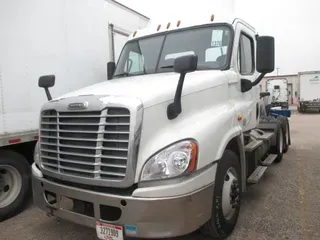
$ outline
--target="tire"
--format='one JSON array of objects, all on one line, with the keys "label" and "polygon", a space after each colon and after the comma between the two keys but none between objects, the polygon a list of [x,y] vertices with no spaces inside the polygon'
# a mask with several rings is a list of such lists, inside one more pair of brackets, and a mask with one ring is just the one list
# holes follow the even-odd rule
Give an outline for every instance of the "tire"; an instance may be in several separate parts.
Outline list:
[{"label": "tire", "polygon": [[290,129],[290,125],[288,120],[287,118],[285,124],[284,129],[284,133],[285,143],[283,148],[283,152],[286,153],[287,153],[291,144],[291,138]]},{"label": "tire", "polygon": [[283,147],[285,142],[284,141],[284,135],[282,125],[280,120],[276,120],[278,121],[278,125],[276,131],[276,146],[272,146],[270,149],[270,152],[277,155],[277,158],[275,160],[276,163],[280,163],[282,161],[283,155]]},{"label": "tire", "polygon": [[[229,150],[226,150],[223,155],[221,160],[218,163],[218,167],[216,173],[216,177],[215,181],[213,201],[211,218],[200,230],[202,234],[213,239],[220,240],[224,239],[230,235],[234,229],[236,225],[240,209],[241,197],[241,188],[240,179],[241,173],[239,160],[235,153]],[[233,209],[231,206],[231,200],[234,204]],[[229,197],[232,196],[233,198]]]},{"label": "tire", "polygon": [[284,141],[283,148],[283,153],[286,153],[288,150],[291,143],[290,129],[289,124],[288,118],[284,116],[279,116],[277,119],[281,121],[282,128],[283,132]]},{"label": "tire", "polygon": [[29,164],[27,160],[21,155],[15,152],[6,150],[1,152],[0,153],[0,205],[0,222],[15,215],[20,212],[26,203],[26,199],[30,193],[31,181],[31,169]]}]

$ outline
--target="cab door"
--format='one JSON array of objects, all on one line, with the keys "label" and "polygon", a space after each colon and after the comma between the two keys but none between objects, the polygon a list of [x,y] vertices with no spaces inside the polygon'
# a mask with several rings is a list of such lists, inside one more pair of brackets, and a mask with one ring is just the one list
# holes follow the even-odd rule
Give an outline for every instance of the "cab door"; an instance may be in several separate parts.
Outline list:
[{"label": "cab door", "polygon": [[256,127],[259,120],[259,85],[254,86],[251,90],[244,93],[241,92],[241,79],[249,80],[252,82],[258,78],[259,74],[256,70],[255,63],[256,50],[255,31],[251,27],[242,22],[237,22],[237,20],[234,24],[235,28],[235,34],[233,54],[233,62],[234,70],[237,74],[238,78],[237,97],[238,104],[237,114],[242,116],[242,120],[241,125],[243,131],[246,131]]}]

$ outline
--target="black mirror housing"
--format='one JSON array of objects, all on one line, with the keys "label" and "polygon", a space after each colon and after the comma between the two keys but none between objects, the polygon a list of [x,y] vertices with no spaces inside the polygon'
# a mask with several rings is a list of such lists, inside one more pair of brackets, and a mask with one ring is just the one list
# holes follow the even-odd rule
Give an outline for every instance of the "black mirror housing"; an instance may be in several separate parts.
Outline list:
[{"label": "black mirror housing", "polygon": [[115,70],[116,67],[115,62],[108,62],[107,65],[107,76],[108,80],[112,79],[114,74]]},{"label": "black mirror housing", "polygon": [[175,59],[174,64],[174,71],[177,73],[184,74],[195,71],[197,68],[198,59],[197,55],[185,55],[187,56],[182,56]]},{"label": "black mirror housing", "polygon": [[38,86],[42,88],[49,88],[54,86],[55,84],[55,75],[45,75],[40,77],[38,82]]},{"label": "black mirror housing", "polygon": [[40,77],[38,82],[38,86],[45,89],[45,91],[47,98],[49,101],[52,100],[51,94],[50,93],[49,88],[54,86],[55,84],[55,75],[45,75]]},{"label": "black mirror housing", "polygon": [[274,71],[275,67],[275,49],[274,38],[270,36],[261,36],[257,37],[257,71],[264,74],[270,73]]},{"label": "black mirror housing", "polygon": [[241,92],[243,92],[243,93],[248,91],[252,89],[252,82],[249,80],[245,79],[241,79]]}]

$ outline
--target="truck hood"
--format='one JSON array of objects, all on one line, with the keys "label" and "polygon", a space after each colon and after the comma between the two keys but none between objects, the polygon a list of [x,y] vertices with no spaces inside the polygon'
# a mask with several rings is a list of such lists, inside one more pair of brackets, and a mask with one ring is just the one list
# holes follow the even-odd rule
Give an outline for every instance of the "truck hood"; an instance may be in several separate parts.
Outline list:
[{"label": "truck hood", "polygon": [[[87,95],[105,95],[120,96],[135,97],[141,100],[145,108],[173,99],[179,78],[179,74],[175,73],[160,73],[154,74],[119,78],[95,84],[69,93],[59,97],[53,100],[58,100],[71,97]],[[225,76],[223,72],[219,70],[211,71],[197,71],[186,75],[183,89],[182,96],[223,84],[225,81]]]}]

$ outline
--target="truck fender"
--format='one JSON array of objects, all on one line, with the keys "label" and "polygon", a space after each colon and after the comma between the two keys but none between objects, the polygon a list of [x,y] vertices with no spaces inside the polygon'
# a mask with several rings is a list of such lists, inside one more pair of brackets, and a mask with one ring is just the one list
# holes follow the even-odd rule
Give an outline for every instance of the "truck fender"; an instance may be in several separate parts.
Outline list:
[{"label": "truck fender", "polygon": [[241,178],[242,192],[246,192],[246,167],[247,169],[244,147],[244,142],[243,133],[242,133],[240,128],[238,127],[233,127],[235,128],[230,129],[224,137],[221,142],[219,149],[217,153],[216,159],[221,159],[223,153],[231,141],[236,140],[238,151],[240,164],[241,166],[241,176],[238,176]]},{"label": "truck fender", "polygon": [[217,154],[215,158],[217,161],[217,159],[221,159],[224,152],[229,142],[234,138],[240,135],[241,135],[241,129],[237,126],[236,126],[232,128],[225,134],[220,143],[220,145],[218,149]]}]

